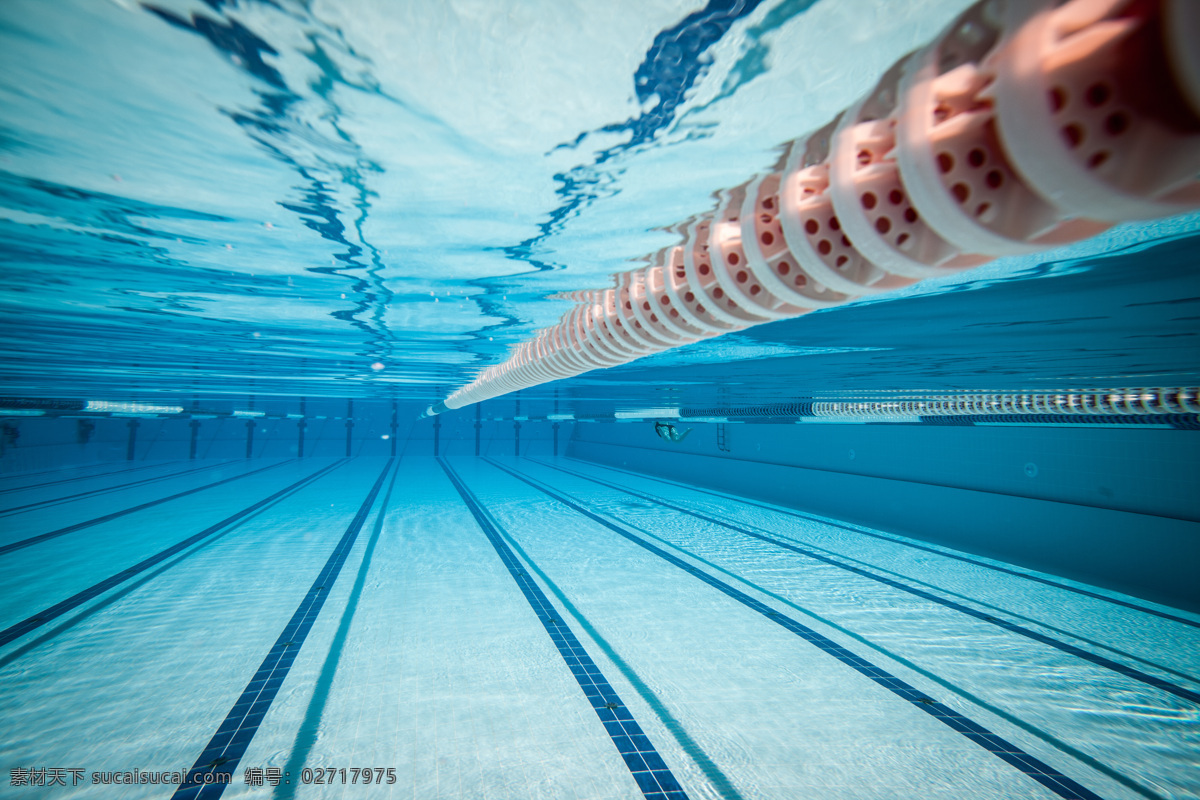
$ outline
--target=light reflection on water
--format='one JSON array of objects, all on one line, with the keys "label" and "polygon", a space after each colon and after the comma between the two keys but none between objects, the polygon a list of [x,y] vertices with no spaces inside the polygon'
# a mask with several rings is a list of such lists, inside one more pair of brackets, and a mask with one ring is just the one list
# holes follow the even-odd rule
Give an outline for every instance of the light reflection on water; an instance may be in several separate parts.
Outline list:
[{"label": "light reflection on water", "polygon": [[[159,393],[438,398],[507,354],[508,347],[569,308],[554,293],[608,285],[610,274],[670,240],[663,227],[710,207],[712,194],[775,161],[777,144],[817,126],[853,99],[898,55],[926,40],[966,2],[889,5],[868,31],[859,22],[880,0],[822,4],[804,0],[699,4],[665,1],[647,5],[534,3],[513,8],[371,3],[5,3],[0,10],[0,210],[0,298],[7,393],[51,397]],[[613,405],[658,403],[668,387],[690,404],[735,403],[765,402],[829,390],[1031,388],[1195,383],[1195,315],[1159,313],[1166,303],[1200,295],[1189,272],[1190,240],[1099,261],[1088,256],[1197,230],[1193,217],[1117,229],[1101,241],[1038,259],[998,262],[981,272],[881,299],[704,343],[563,384],[561,398]]]}]

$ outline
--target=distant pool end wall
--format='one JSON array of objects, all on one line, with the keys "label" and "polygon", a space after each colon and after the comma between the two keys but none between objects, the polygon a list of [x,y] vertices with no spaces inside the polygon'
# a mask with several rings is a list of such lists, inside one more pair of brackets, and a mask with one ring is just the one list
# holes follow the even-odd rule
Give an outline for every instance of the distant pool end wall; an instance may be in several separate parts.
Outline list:
[{"label": "distant pool end wall", "polygon": [[1200,65],[1200,3],[1188,0],[982,0],[961,15],[929,45],[899,60],[863,99],[818,131],[791,143],[780,169],[722,193],[716,212],[677,225],[684,242],[654,255],[648,267],[617,274],[615,288],[569,294],[580,303],[559,322],[518,345],[508,360],[492,367],[424,413],[433,415],[526,388],[621,364],[667,349],[968,269],[1002,256],[1032,253],[1091,237],[1119,221],[1171,216],[1200,207]]},{"label": "distant pool end wall", "polygon": [[440,402],[430,406],[423,412],[419,415],[418,419],[424,419],[444,413],[452,409],[445,404],[445,402]]}]

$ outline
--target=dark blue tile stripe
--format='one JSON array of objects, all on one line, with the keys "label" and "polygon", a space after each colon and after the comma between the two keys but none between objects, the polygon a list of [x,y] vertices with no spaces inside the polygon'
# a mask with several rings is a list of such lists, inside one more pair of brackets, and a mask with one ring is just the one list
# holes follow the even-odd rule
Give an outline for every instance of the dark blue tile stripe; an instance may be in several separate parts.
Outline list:
[{"label": "dark blue tile stripe", "polygon": [[598,716],[647,800],[686,800],[687,796],[625,705],[568,626],[560,618],[553,606],[504,541],[499,531],[499,524],[493,520],[478,500],[444,459],[439,457],[438,461],[538,617]]},{"label": "dark blue tile stripe", "polygon": [[899,582],[805,548],[672,503],[668,501],[557,466],[549,465],[558,470],[654,503],[813,559],[968,615],[979,620],[1054,648],[1091,663],[1194,703],[1200,704],[1200,694],[1171,682],[1006,620],[995,617],[957,602]]},{"label": "dark blue tile stripe", "polygon": [[83,529],[131,514],[144,509],[257,474],[290,463],[295,459],[274,464],[162,498],[138,505],[83,522],[78,523],[50,532],[5,545],[0,547],[0,555],[30,546]]},{"label": "dark blue tile stripe", "polygon": [[[21,491],[89,479],[102,478],[120,474],[164,467],[177,462],[167,461],[115,470],[99,472],[28,485],[0,488],[0,494]],[[53,473],[60,473],[64,470],[51,470],[40,473],[27,473],[22,475],[2,476],[0,480],[15,480],[20,478]]]},{"label": "dark blue tile stripe", "polygon": [[213,469],[224,464],[208,464],[203,466],[165,475],[156,476],[137,480],[115,486],[99,488],[62,497],[35,502],[0,510],[0,517],[36,508],[56,505],[74,500],[118,491],[146,484],[183,476],[201,471]]},{"label": "dark blue tile stripe", "polygon": [[647,479],[705,494],[725,500],[729,500],[805,520],[839,528],[850,532],[967,563],[986,569],[1010,575],[1148,614],[1192,627],[1200,628],[1200,622],[1190,619],[1041,577],[981,561],[955,553],[941,550],[842,524],[836,521],[761,503],[742,497],[735,497],[695,486],[648,475],[606,464],[596,464],[601,467],[641,479]]},{"label": "dark blue tile stripe", "polygon": [[776,611],[752,597],[679,558],[627,531],[552,489],[488,458],[489,463],[679,568],[793,633],[941,722],[1067,800],[1102,800],[1098,795],[980,725],[815,631]]},{"label": "dark blue tile stripe", "polygon": [[0,647],[44,625],[71,610],[194,544],[222,530],[239,523],[251,514],[312,482],[345,463],[343,459],[316,472],[194,535],[189,537],[106,579],[70,597],[19,622],[0,632]]},{"label": "dark blue tile stripe", "polygon": [[226,788],[226,784],[210,782],[217,773],[234,773],[288,673],[323,605],[325,600],[361,530],[395,460],[390,458],[360,508],[309,590],[250,681],[173,796],[172,800],[216,800]]}]

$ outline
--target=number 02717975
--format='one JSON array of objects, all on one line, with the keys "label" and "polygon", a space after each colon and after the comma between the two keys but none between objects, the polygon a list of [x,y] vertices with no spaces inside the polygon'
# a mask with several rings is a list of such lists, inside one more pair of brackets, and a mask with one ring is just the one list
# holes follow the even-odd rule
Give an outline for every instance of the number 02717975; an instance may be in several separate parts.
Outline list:
[{"label": "number 02717975", "polygon": [[301,781],[306,784],[394,784],[396,780],[396,768],[332,768],[318,767],[302,769]]}]

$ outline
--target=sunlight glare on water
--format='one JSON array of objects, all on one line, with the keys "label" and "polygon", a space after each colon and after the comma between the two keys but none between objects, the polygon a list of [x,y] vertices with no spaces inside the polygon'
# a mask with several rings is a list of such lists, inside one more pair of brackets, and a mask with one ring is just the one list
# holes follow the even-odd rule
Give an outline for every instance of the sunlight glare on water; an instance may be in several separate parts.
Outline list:
[{"label": "sunlight glare on water", "polygon": [[[16,392],[64,397],[119,379],[139,390],[229,392],[251,380],[262,394],[421,395],[464,383],[531,331],[556,321],[569,303],[545,299],[559,291],[608,286],[611,274],[673,239],[660,229],[711,205],[712,193],[774,162],[779,144],[822,123],[862,92],[892,60],[930,37],[966,3],[926,2],[886,7],[878,2],[686,3],[319,2],[315,3],[7,2],[0,9],[0,41],[5,77],[0,88],[0,223],[5,244],[4,331],[13,348]],[[848,42],[858,55],[840,58]]]},{"label": "sunlight glare on water", "polygon": [[[1175,800],[1200,794],[1200,618],[1197,438],[1200,434],[1200,216],[1195,184],[1200,128],[1200,62],[1179,56],[1198,0],[747,0],[3,0],[0,20],[0,798],[400,798],[650,800]],[[1082,9],[1109,13],[1074,29],[1086,50],[1073,98],[1017,69],[1042,20],[1078,22]],[[1027,133],[1046,158],[1031,165],[1013,145]],[[1073,114],[1086,103],[1097,124],[1086,137]]]}]

